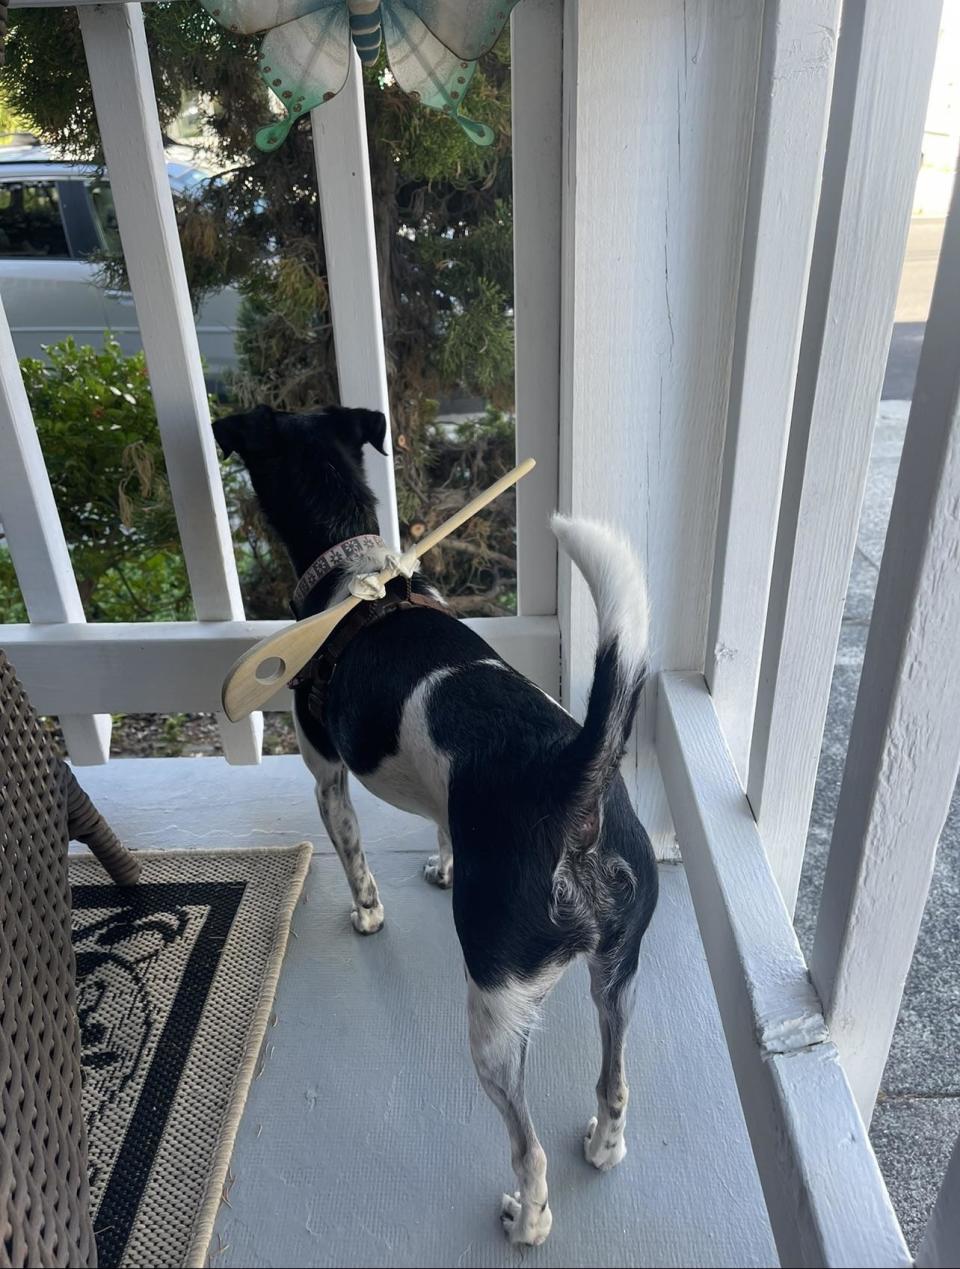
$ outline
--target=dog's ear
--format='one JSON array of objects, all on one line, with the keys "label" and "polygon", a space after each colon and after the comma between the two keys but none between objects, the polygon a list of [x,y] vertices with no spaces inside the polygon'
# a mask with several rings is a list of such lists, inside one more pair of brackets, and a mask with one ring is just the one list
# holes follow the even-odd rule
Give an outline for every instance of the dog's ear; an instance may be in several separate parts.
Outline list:
[{"label": "dog's ear", "polygon": [[386,455],[385,444],[387,424],[384,414],[378,411],[351,408],[338,411],[342,425],[347,432],[350,439],[359,451],[365,444],[370,444],[381,454]]},{"label": "dog's ear", "polygon": [[273,417],[273,412],[268,406],[260,405],[253,410],[234,414],[217,419],[213,424],[214,436],[225,458],[236,452],[245,461],[251,450],[266,440],[268,426]]}]

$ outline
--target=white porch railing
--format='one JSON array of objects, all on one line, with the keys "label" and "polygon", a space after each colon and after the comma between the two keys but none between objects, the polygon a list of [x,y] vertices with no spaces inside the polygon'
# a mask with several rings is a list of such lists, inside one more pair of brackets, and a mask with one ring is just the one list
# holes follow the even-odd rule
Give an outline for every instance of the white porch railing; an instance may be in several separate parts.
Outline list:
[{"label": "white porch railing", "polygon": [[[245,621],[161,136],[139,3],[78,4],[95,104],[146,357],[197,622],[86,626],[12,346],[0,331],[0,440],[15,458],[5,464],[0,493],[8,542],[32,623],[26,627],[6,626],[3,636],[39,710],[61,715],[72,759],[79,764],[108,758],[109,714],[134,710],[217,712],[224,754],[231,763],[259,762],[263,719],[258,715],[233,725],[220,713],[219,684],[234,658],[278,624]],[[518,361],[530,367],[518,380],[518,447],[545,456],[535,476],[518,491],[518,616],[470,622],[501,652],[553,694],[559,693],[555,547],[547,519],[556,502],[557,406],[541,381],[556,381],[559,338],[560,84],[540,69],[542,49],[560,45],[557,0],[530,0],[516,17],[517,55],[513,68],[536,129],[516,183],[518,286],[524,296],[517,317]],[[342,402],[389,412],[361,81],[357,58],[346,86],[336,99],[313,113],[312,122]],[[380,529],[387,542],[399,544],[393,466],[389,455],[367,455],[367,472],[379,501]],[[289,693],[282,690],[268,708],[289,709]],[[544,223],[538,209],[546,203],[554,208],[552,223]]]},{"label": "white porch railing", "polygon": [[[751,179],[724,470],[707,668],[714,699],[697,675],[666,675],[661,685],[658,750],[775,1237],[784,1264],[909,1264],[894,1221],[871,1201],[877,1177],[862,1126],[872,1115],[928,890],[937,845],[960,769],[960,700],[955,663],[960,592],[960,188],[950,211],[882,565],[819,915],[810,982],[791,928],[836,650],[906,239],[941,8],[935,0],[912,6],[909,26],[896,2],[846,0],[831,97],[821,78],[834,56],[830,22],[781,0],[765,6],[753,162],[762,164],[759,190]],[[957,1264],[960,1175],[954,1158],[920,1254],[924,1264]],[[823,172],[812,251],[806,268],[808,211],[822,153]],[[810,1178],[838,1168],[843,1172],[834,1208]],[[810,109],[786,131],[780,113],[802,98]],[[806,173],[804,192],[792,184],[799,167]],[[771,236],[776,248],[758,272]],[[797,18],[810,22],[805,46]],[[825,152],[822,123],[830,106]]]},{"label": "white porch railing", "polygon": [[[684,4],[679,0],[524,0],[513,16],[518,449],[540,463],[518,492],[519,616],[472,623],[517,667],[556,692],[562,639],[564,700],[578,706],[592,666],[592,612],[583,587],[557,559],[545,523],[553,504],[625,524],[648,562],[656,636],[653,683],[627,770],[658,846],[679,840],[781,1263],[792,1265],[903,1265],[911,1263],[866,1135],[925,901],[936,846],[960,763],[960,694],[954,663],[960,598],[960,201],[950,214],[883,562],[809,977],[791,925],[842,609],[905,240],[940,12],[937,0],[855,0],[833,0]],[[32,624],[5,628],[2,638],[37,707],[61,715],[77,761],[106,757],[104,710],[217,710],[222,673],[238,654],[277,624],[243,621],[149,79],[140,7],[113,2],[82,13],[85,42],[199,622],[112,626],[85,625],[9,337],[0,325],[0,507]],[[342,395],[350,404],[387,406],[358,77],[314,118]],[[944,1267],[960,1259],[960,1170],[955,1154],[919,1260]],[[256,725],[223,730],[226,756],[247,762],[260,752]],[[371,466],[388,538],[396,532],[391,464]]]}]

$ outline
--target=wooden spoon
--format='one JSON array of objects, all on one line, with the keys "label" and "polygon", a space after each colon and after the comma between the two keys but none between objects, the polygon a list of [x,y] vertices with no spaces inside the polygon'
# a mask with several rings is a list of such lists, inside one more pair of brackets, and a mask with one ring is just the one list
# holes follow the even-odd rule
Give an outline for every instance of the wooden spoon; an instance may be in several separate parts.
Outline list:
[{"label": "wooden spoon", "polygon": [[[286,629],[257,643],[236,661],[224,679],[222,690],[223,709],[228,718],[235,722],[262,706],[277,690],[278,686],[289,681],[304,667],[338,624],[362,599],[352,595],[334,607],[295,623]],[[419,558],[462,525],[533,469],[536,460],[528,458],[496,481],[442,524],[427,534],[407,552],[405,558]],[[389,567],[376,575],[384,585],[398,575],[397,568]]]}]

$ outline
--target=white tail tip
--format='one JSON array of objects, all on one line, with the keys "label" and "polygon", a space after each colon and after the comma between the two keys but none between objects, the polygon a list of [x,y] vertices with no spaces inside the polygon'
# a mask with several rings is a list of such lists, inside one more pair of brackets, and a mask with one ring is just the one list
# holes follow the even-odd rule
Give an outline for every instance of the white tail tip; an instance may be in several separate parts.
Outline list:
[{"label": "white tail tip", "polygon": [[557,513],[551,517],[551,527],[561,546],[571,558],[587,582],[596,607],[598,619],[598,646],[602,648],[615,638],[625,666],[631,672],[639,671],[646,663],[648,648],[648,603],[645,576],[638,556],[625,536],[611,526],[591,519],[566,517]]}]

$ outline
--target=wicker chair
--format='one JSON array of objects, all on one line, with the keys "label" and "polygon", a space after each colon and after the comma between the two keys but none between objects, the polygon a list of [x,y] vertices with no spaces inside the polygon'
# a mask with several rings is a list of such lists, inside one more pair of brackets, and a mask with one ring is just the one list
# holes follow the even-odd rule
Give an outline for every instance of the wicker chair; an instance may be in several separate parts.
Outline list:
[{"label": "wicker chair", "polygon": [[98,1262],[88,1200],[86,1142],[81,1106],[80,1032],[75,1003],[75,965],[71,939],[71,910],[66,848],[71,838],[87,843],[118,885],[132,884],[137,878],[140,866],[105,823],[53,747],[4,654],[0,653],[0,986],[0,1266],[93,1266]]}]

